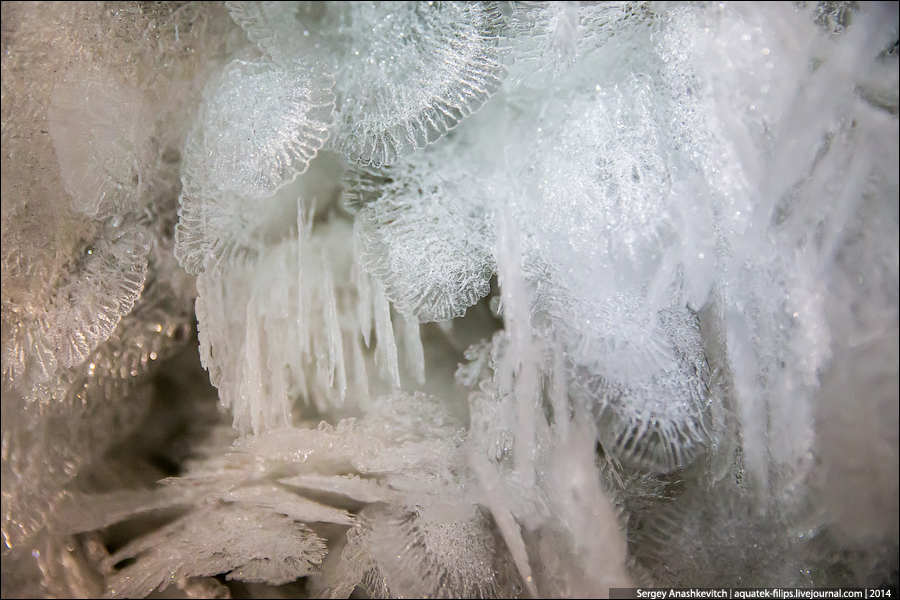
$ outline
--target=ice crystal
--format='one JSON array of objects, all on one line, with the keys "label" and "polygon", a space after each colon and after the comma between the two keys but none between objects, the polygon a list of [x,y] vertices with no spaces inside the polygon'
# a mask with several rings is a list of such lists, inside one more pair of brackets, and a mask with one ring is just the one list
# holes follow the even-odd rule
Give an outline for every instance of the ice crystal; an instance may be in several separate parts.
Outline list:
[{"label": "ice crystal", "polygon": [[83,73],[72,73],[54,88],[48,118],[48,126],[60,164],[61,174],[67,192],[75,201],[76,210],[91,217],[104,213],[126,211],[134,208],[141,190],[142,175],[138,170],[147,141],[147,131],[140,131],[147,123],[141,98],[135,91],[123,87],[106,74],[95,68]]},{"label": "ice crystal", "polygon": [[564,2],[517,2],[511,20],[514,41],[513,50],[515,62],[510,72],[510,81],[534,87],[544,87],[580,62],[603,60],[603,46],[612,39],[625,37],[651,24],[649,2],[608,2],[592,4],[568,1]]},{"label": "ice crystal", "polygon": [[[315,51],[334,77],[337,100],[336,127],[332,147],[360,163],[379,166],[391,163],[438,139],[481,106],[499,86],[506,73],[499,46],[501,17],[496,3],[445,2],[435,3],[382,3],[356,2],[315,7],[297,3],[259,3],[230,3],[232,14],[264,52],[284,64]],[[364,97],[352,92],[356,89],[370,90]]]},{"label": "ice crystal", "polygon": [[44,382],[55,376],[59,370],[79,366],[99,343],[107,339],[122,317],[130,312],[141,293],[146,274],[146,256],[149,241],[147,233],[139,226],[122,226],[119,218],[113,217],[100,227],[97,236],[83,242],[81,252],[63,272],[55,274],[55,286],[36,298],[27,298],[27,303],[42,307],[30,313],[9,305],[3,313],[9,337],[4,349],[4,371],[20,376],[24,375],[36,382]]},{"label": "ice crystal", "polygon": [[616,587],[768,586],[873,588],[895,582],[898,541],[897,347],[900,304],[897,5],[893,3],[407,2],[2,3],[2,469],[3,597],[187,596],[192,597],[605,597]]},{"label": "ice crystal", "polygon": [[[626,462],[638,464],[658,472],[668,472],[685,467],[699,455],[710,440],[707,410],[711,399],[708,392],[708,364],[701,345],[699,321],[688,309],[675,307],[661,312],[659,325],[672,355],[669,364],[654,369],[644,378],[586,375],[587,369],[578,369],[570,388],[574,397],[593,404],[597,415],[600,440],[609,452]],[[635,331],[636,336],[647,333]]]},{"label": "ice crystal", "polygon": [[489,292],[489,280],[494,271],[492,252],[492,218],[489,191],[461,177],[461,143],[439,143],[393,166],[375,170],[354,169],[349,175],[343,201],[356,215],[355,226],[364,266],[384,284],[386,293],[399,312],[415,316],[420,322],[443,321],[462,316],[466,309]]},{"label": "ice crystal", "polygon": [[373,556],[378,575],[393,594],[439,598],[459,595],[469,597],[495,597],[500,595],[494,573],[495,541],[487,526],[488,522],[484,515],[476,513],[468,520],[447,519],[443,522],[421,509],[409,512],[395,509],[391,511],[375,512],[367,516],[369,553]]},{"label": "ice crystal", "polygon": [[233,60],[208,84],[201,118],[196,122],[203,126],[193,133],[185,149],[183,182],[187,191],[202,190],[221,190],[252,197],[270,196],[283,184],[305,170],[309,161],[328,139],[326,130],[333,108],[330,80],[301,65],[291,67],[274,65],[267,61],[241,57]]},{"label": "ice crystal", "polygon": [[107,559],[111,565],[133,557],[136,561],[116,572],[109,583],[108,596],[113,597],[129,597],[142,596],[152,589],[165,589],[171,582],[187,577],[202,577],[227,572],[227,578],[253,582],[284,583],[316,571],[326,552],[325,543],[309,529],[287,517],[235,504],[213,505],[197,510],[146,537],[127,545]]}]

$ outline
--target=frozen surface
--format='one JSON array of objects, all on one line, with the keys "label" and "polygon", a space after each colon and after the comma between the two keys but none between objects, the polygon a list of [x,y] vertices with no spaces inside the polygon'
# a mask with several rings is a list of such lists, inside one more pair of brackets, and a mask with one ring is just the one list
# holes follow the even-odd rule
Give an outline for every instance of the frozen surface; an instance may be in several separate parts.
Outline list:
[{"label": "frozen surface", "polygon": [[195,511],[135,543],[129,544],[110,557],[111,564],[129,558],[140,557],[140,567],[126,567],[118,571],[109,583],[108,593],[109,597],[131,597],[143,595],[150,589],[163,589],[171,582],[187,577],[202,577],[227,572],[227,578],[252,582],[285,583],[315,571],[325,555],[325,543],[307,528],[283,516],[225,504]]}]

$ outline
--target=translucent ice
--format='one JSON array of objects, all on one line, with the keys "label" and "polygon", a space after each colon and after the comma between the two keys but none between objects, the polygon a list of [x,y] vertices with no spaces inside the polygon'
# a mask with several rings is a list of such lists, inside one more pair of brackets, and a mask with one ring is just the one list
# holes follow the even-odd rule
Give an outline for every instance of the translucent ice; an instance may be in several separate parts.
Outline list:
[{"label": "translucent ice", "polygon": [[[515,61],[511,68],[509,77],[512,82],[535,87],[545,87],[577,63],[602,60],[603,46],[613,37],[625,38],[650,24],[651,12],[648,2],[624,2],[584,3],[568,2],[517,2],[510,23],[514,42],[512,50]],[[618,39],[619,44],[626,40]]]}]

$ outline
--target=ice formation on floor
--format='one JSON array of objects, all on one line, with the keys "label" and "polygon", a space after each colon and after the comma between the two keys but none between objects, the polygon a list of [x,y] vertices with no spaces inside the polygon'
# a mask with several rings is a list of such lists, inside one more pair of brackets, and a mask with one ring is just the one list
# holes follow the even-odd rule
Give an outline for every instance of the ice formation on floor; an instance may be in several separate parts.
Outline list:
[{"label": "ice formation on floor", "polygon": [[895,3],[415,2],[103,3],[3,4],[2,321],[2,584],[4,597],[143,597],[155,592],[181,596],[596,597],[629,586],[896,586],[898,553],[898,345],[900,338],[898,11]]}]

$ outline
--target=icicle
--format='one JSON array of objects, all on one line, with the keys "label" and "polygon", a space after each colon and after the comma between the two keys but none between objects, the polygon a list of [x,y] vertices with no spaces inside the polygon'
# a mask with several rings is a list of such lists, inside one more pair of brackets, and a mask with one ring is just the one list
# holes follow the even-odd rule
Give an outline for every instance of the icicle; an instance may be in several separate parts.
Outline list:
[{"label": "icicle", "polygon": [[300,360],[300,364],[297,369],[292,371],[296,381],[296,387],[305,404],[308,406],[311,392],[311,390],[307,382],[306,375],[306,370],[304,367],[307,357],[301,355]]},{"label": "icicle", "polygon": [[418,320],[413,316],[402,315],[402,320],[403,336],[406,366],[409,373],[419,384],[424,384],[425,380],[425,366],[424,351],[421,340],[420,333],[420,326]]},{"label": "icicle", "polygon": [[[271,376],[270,400],[272,404],[272,417],[277,420],[279,411],[286,425],[291,422],[288,399],[288,379],[286,371],[295,352],[292,342],[294,333],[289,327],[285,331],[284,324],[291,316],[291,279],[285,276],[274,281],[269,291],[268,307],[263,321],[267,344],[269,349],[266,366]],[[289,252],[278,252],[275,267],[278,273],[290,273],[291,266],[291,257]],[[255,285],[257,289],[265,289],[269,281],[257,278]]]},{"label": "icicle", "polygon": [[316,357],[316,368],[312,379],[309,393],[318,411],[323,412],[327,411],[331,406],[330,398],[332,382],[330,370],[330,352],[327,344],[327,340],[321,335],[314,335],[311,341],[311,355]]},{"label": "icicle", "polygon": [[757,377],[758,363],[750,342],[750,334],[741,311],[732,309],[729,313],[727,327],[727,341],[730,353],[730,364],[734,379],[739,409],[738,416],[740,423],[744,467],[751,480],[762,495],[767,493],[769,486],[768,478],[767,419],[766,399]]},{"label": "icicle", "polygon": [[357,316],[359,321],[359,325],[367,348],[370,348],[370,341],[372,325],[372,298],[371,291],[370,276],[362,265],[359,257],[357,236],[353,236],[353,240],[354,272],[358,298],[357,309]]},{"label": "icicle", "polygon": [[516,464],[516,469],[521,475],[521,481],[527,489],[535,484],[535,456],[536,452],[535,435],[538,425],[536,411],[541,391],[541,377],[538,365],[531,361],[526,361],[521,365],[521,369],[516,380],[515,392],[517,424],[513,448]]},{"label": "icicle", "polygon": [[625,569],[628,553],[625,533],[619,525],[615,504],[603,491],[595,464],[595,435],[582,424],[573,424],[571,435],[555,447],[551,460],[550,482],[554,490],[552,510],[564,529],[580,564],[573,578],[573,597],[608,597],[610,587],[630,587],[632,583]]},{"label": "icicle", "polygon": [[309,300],[310,288],[305,283],[303,262],[307,247],[307,242],[311,234],[313,211],[309,210],[308,216],[304,208],[302,196],[298,196],[298,209],[297,216],[298,238],[297,263],[298,273],[298,302],[297,319],[300,353],[304,356],[309,356],[310,345],[308,323]]},{"label": "icicle", "polygon": [[505,212],[501,212],[499,220],[498,255],[498,268],[502,297],[504,326],[509,335],[513,347],[530,340],[531,336],[530,315],[530,307],[521,268],[521,252],[518,227]]},{"label": "icicle", "polygon": [[499,219],[500,234],[498,241],[498,267],[502,296],[504,323],[510,342],[502,360],[500,384],[501,396],[514,388],[516,409],[516,426],[513,449],[516,466],[522,477],[522,482],[527,488],[535,483],[534,456],[536,421],[536,405],[540,392],[540,372],[532,339],[528,296],[521,270],[521,254],[518,229],[506,213],[502,212]]},{"label": "icicle", "polygon": [[375,278],[372,282],[373,286],[373,302],[375,327],[377,339],[376,355],[376,362],[382,371],[382,377],[387,377],[395,388],[400,388],[400,382],[397,350],[394,337],[389,304],[382,285]]},{"label": "icicle", "polygon": [[326,326],[326,334],[328,345],[328,357],[329,387],[334,385],[336,375],[338,389],[341,402],[345,400],[347,386],[342,339],[337,309],[334,284],[330,268],[323,253],[322,260],[324,267],[324,297],[323,307]]},{"label": "icicle", "polygon": [[[216,307],[221,304],[221,281],[203,272],[197,279],[198,296],[195,305],[195,311],[197,316],[200,360],[204,368],[210,371],[212,364],[212,356],[211,323],[216,322],[222,323],[222,321],[210,319],[214,314],[218,318]],[[213,373],[209,372],[212,382],[215,386],[217,382],[213,377]]]},{"label": "icicle", "polygon": [[[274,405],[273,409],[280,406],[280,412],[285,424],[291,423],[288,397],[286,376],[283,368],[277,368],[273,369],[270,365],[271,379],[272,383],[271,398]],[[273,417],[277,418],[277,412],[273,411]]]},{"label": "icicle", "polygon": [[539,597],[534,583],[526,549],[519,525],[515,520],[509,507],[510,504],[501,488],[500,476],[488,460],[469,449],[468,454],[469,462],[485,494],[487,503],[501,534],[509,549],[515,564],[531,596],[535,598]]},{"label": "icicle", "polygon": [[[269,425],[269,417],[264,394],[262,373],[263,365],[255,305],[252,296],[247,305],[246,312],[245,357],[244,364],[246,369],[245,374],[245,380],[248,386],[247,391],[247,398],[250,420],[254,434],[258,434],[261,425]],[[235,419],[237,420],[241,411],[235,409]],[[261,416],[263,423],[259,422]]]},{"label": "icicle", "polygon": [[570,415],[570,408],[568,402],[567,384],[565,370],[565,357],[561,345],[558,340],[554,340],[554,352],[552,378],[551,401],[553,409],[554,421],[559,439],[566,439],[568,434]]},{"label": "icicle", "polygon": [[353,335],[351,345],[352,358],[354,367],[353,372],[354,376],[353,381],[355,387],[354,394],[357,405],[364,405],[369,399],[368,377],[366,369],[365,359],[362,350],[360,340],[358,335]]}]

